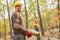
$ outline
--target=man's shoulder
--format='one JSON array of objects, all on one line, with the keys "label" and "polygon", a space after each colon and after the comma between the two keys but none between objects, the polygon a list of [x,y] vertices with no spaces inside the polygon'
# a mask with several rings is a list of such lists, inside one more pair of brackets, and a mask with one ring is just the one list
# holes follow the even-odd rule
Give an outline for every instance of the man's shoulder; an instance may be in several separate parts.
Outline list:
[{"label": "man's shoulder", "polygon": [[15,15],[16,13],[17,12],[13,12],[12,15]]},{"label": "man's shoulder", "polygon": [[14,12],[13,11],[12,16],[15,16],[16,14],[16,12]]},{"label": "man's shoulder", "polygon": [[14,12],[13,11],[11,18],[15,17],[16,13]]}]

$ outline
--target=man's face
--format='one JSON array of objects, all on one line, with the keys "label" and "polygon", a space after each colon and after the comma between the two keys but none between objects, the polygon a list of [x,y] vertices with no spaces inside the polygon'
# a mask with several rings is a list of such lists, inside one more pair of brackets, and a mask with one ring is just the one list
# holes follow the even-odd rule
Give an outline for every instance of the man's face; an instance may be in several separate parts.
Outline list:
[{"label": "man's face", "polygon": [[18,5],[14,8],[16,8],[16,11],[20,12],[21,10],[21,5]]}]

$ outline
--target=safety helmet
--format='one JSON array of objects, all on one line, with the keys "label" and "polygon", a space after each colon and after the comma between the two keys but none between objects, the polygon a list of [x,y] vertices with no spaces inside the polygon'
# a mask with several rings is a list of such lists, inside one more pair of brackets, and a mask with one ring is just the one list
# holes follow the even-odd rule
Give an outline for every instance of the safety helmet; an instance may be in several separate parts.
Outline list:
[{"label": "safety helmet", "polygon": [[22,3],[18,1],[16,1],[14,5],[14,7],[19,6],[17,5],[22,5]]}]

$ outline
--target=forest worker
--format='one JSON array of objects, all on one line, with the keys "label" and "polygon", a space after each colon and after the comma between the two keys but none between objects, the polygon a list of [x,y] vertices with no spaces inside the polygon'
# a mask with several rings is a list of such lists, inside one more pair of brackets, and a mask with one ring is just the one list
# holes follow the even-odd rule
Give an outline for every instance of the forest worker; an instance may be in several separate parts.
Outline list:
[{"label": "forest worker", "polygon": [[34,22],[34,27],[35,31],[39,31],[40,33],[40,29],[37,19],[35,19]]},{"label": "forest worker", "polygon": [[[34,27],[35,31],[40,32],[40,28],[37,20],[36,18],[34,21]],[[40,35],[37,35],[37,40],[40,40]]]},{"label": "forest worker", "polygon": [[[25,36],[30,37],[33,35],[34,35],[33,32],[29,31],[25,29],[24,28],[23,20],[21,16],[21,5],[23,4],[18,1],[16,1],[14,7],[15,7],[15,11],[12,15],[11,18],[12,22],[12,26],[14,33],[14,35],[13,40],[25,40]],[[35,34],[37,35],[40,33],[38,32],[36,33]]]}]

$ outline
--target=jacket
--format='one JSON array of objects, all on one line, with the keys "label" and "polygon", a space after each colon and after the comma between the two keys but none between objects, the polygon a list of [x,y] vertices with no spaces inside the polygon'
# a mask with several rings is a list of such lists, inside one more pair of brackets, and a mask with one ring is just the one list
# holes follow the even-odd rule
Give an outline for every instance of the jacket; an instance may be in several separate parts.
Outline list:
[{"label": "jacket", "polygon": [[14,31],[14,34],[20,34],[25,35],[26,31],[27,30],[23,29],[23,22],[21,17],[20,15],[18,19],[17,14],[18,13],[14,12],[11,17],[12,23],[12,27]]}]

